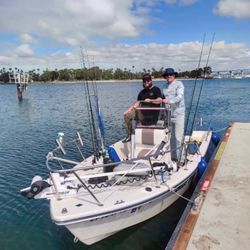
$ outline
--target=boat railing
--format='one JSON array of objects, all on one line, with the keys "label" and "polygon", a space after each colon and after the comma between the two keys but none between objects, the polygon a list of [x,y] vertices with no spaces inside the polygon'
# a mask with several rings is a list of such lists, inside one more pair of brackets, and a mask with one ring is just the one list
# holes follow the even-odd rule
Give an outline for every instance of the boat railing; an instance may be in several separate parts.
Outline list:
[{"label": "boat railing", "polygon": [[[56,140],[57,146],[56,148],[47,154],[46,161],[46,166],[50,174],[52,182],[55,187],[55,191],[59,197],[58,186],[57,188],[58,183],[52,177],[54,173],[58,173],[59,175],[66,176],[77,179],[81,184],[81,186],[85,188],[100,206],[101,203],[88,187],[88,180],[91,178],[97,178],[115,176],[119,176],[119,181],[129,175],[137,174],[142,170],[134,168],[137,164],[143,162],[148,166],[148,170],[154,177],[157,185],[158,185],[153,168],[153,163],[158,161],[157,159],[159,155],[163,155],[170,151],[165,149],[164,147],[169,140],[169,135],[165,134],[164,138],[161,137],[160,141],[155,144],[151,151],[146,156],[138,157],[133,157],[130,159],[117,162],[104,162],[104,154],[100,155],[99,159],[94,164],[91,157],[85,159],[82,151],[83,141],[78,130],[76,138],[66,141],[63,133],[58,133],[58,136]],[[137,129],[147,127],[151,129],[155,127],[159,132],[170,126],[170,109],[165,107],[158,107],[154,108],[150,107],[138,107],[136,110],[140,112],[147,111],[159,111],[158,115],[157,124],[153,125],[145,125],[142,120],[137,120]],[[76,158],[69,157],[67,146],[72,144],[77,148],[81,159],[77,160],[71,160]],[[104,171],[96,171],[93,175],[93,171],[82,173],[80,171],[92,170],[99,168]],[[117,170],[117,167],[125,164],[127,166],[126,170]],[[103,170],[109,168],[113,169],[115,166],[117,171],[107,172]]]},{"label": "boat railing", "polygon": [[[92,178],[96,178],[112,176],[119,176],[118,180],[117,180],[111,185],[113,186],[120,182],[127,176],[133,174],[139,173],[143,171],[151,174],[154,178],[157,187],[159,186],[154,169],[154,164],[152,163],[152,159],[156,159],[162,153],[162,149],[166,143],[163,139],[159,145],[154,153],[151,154],[144,157],[136,158],[119,162],[108,163],[104,164],[99,164],[87,166],[76,166],[70,169],[52,169],[49,164],[49,161],[54,160],[64,162],[75,165],[80,164],[77,162],[54,156],[52,152],[49,153],[46,158],[46,165],[49,171],[53,185],[55,188],[56,196],[60,199],[59,189],[58,191],[57,183],[53,177],[53,173],[66,174],[66,175],[72,173],[76,178],[93,198],[97,203],[97,205],[102,206],[103,204],[90,189],[88,186],[88,180]],[[122,170],[113,172],[109,172],[97,174],[91,174],[79,176],[78,171],[94,169],[95,168],[103,168],[113,166],[118,166],[122,164],[128,166],[127,170]],[[134,169],[139,164],[143,162],[141,160],[148,161],[148,169]],[[170,151],[164,151],[164,153],[168,153]]]},{"label": "boat railing", "polygon": [[[114,166],[118,166],[118,165],[126,163],[127,164],[134,164],[139,161],[146,160],[150,161],[150,159],[156,159],[161,153],[162,155],[162,150],[166,143],[167,139],[164,138],[160,143],[154,152],[145,156],[133,158],[131,159],[118,162],[104,163],[97,164],[91,165],[93,164],[82,166],[77,166],[81,164],[81,162],[75,161],[68,159],[60,157],[54,155],[52,151],[47,154],[46,161],[46,166],[49,172],[52,173],[72,173],[70,172],[75,171],[88,170],[98,168],[102,168]],[[67,164],[73,165],[73,168],[69,168],[67,169],[62,167],[61,169],[53,169],[53,168],[50,164],[51,161],[55,161],[65,163],[69,163]],[[168,151],[164,151],[164,154],[170,152],[169,149]]]}]

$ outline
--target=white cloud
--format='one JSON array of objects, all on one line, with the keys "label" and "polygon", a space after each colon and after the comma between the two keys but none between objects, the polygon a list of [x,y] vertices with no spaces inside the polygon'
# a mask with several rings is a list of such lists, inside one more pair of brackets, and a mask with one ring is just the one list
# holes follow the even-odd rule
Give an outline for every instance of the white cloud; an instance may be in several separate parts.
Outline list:
[{"label": "white cloud", "polygon": [[142,29],[148,21],[143,15],[134,15],[131,10],[133,2],[132,0],[73,0],[46,0],[42,1],[38,0],[8,0],[1,0],[0,9],[1,14],[0,18],[1,28],[1,33],[7,32],[18,33],[36,34],[36,37],[46,36],[48,40],[60,42],[66,41],[74,39],[74,44],[80,44],[86,41],[86,38],[96,37],[109,38],[132,37],[139,35]]},{"label": "white cloud", "polygon": [[[101,68],[123,68],[132,69],[132,66],[135,66],[135,70],[150,69],[154,68],[159,69],[162,67],[172,67],[179,70],[191,70],[197,68],[202,44],[199,42],[185,42],[181,43],[163,44],[155,43],[131,45],[125,44],[115,44],[112,46],[97,46],[91,45],[85,49],[91,58],[94,56],[95,65]],[[14,51],[10,51],[5,55],[0,57],[0,61],[2,65],[11,66],[18,66],[22,68],[25,64],[27,69],[39,68],[43,69],[47,68],[51,69],[58,68],[81,68],[80,57],[80,53],[79,49],[65,52],[59,51],[51,53],[50,55],[42,56],[34,54],[27,44],[23,44]],[[245,68],[249,65],[250,57],[250,49],[244,43],[227,43],[223,41],[218,41],[214,43],[208,65],[212,67],[213,70],[225,70]],[[210,44],[205,44],[201,63],[201,67],[205,67],[210,46]]]},{"label": "white cloud", "polygon": [[[18,43],[13,37],[7,41],[0,41],[0,65],[25,67],[29,69],[34,68],[51,68],[80,67],[79,50],[80,45],[84,46],[95,58],[96,65],[102,68],[130,68],[134,66],[139,70],[144,68],[149,69],[153,67],[157,69],[170,66],[182,70],[189,70],[197,67],[201,47],[201,43],[192,41],[179,43],[167,44],[152,43],[146,44],[139,43],[132,45],[122,43],[121,38],[135,37],[145,32],[151,35],[155,30],[149,30],[149,25],[153,19],[159,18],[162,22],[166,20],[159,16],[151,14],[163,11],[162,6],[167,4],[194,4],[196,0],[123,0],[37,0],[1,0],[0,7],[0,19],[1,27],[0,34],[16,34],[19,39]],[[230,68],[246,68],[250,60],[250,50],[245,44],[237,43],[216,42],[212,51],[210,63],[213,69],[220,70]],[[217,7],[218,14],[227,7],[227,13],[231,13],[236,1],[220,0]],[[238,9],[244,8],[249,9],[249,1],[237,0]],[[208,52],[209,44],[205,46]],[[201,62],[205,64],[205,59]],[[9,18],[11,16],[16,18]]]},{"label": "white cloud", "polygon": [[218,15],[225,16],[232,16],[238,19],[241,19],[250,18],[250,1],[248,0],[219,0],[219,2],[214,10],[214,13]]},{"label": "white cloud", "polygon": [[11,65],[12,61],[12,58],[11,58],[7,56],[0,55],[0,63],[3,65]]},{"label": "white cloud", "polygon": [[36,41],[30,34],[24,33],[25,34],[20,34],[20,41],[23,43],[34,43]]},{"label": "white cloud", "polygon": [[32,49],[29,44],[23,44],[19,46],[16,49],[16,54],[21,57],[29,57],[34,55],[32,54],[34,54]]},{"label": "white cloud", "polygon": [[[128,68],[135,66],[136,69],[140,70],[144,68],[149,69],[154,68],[159,69],[162,67],[172,67],[183,70],[191,70],[197,68],[202,45],[200,42],[184,42],[177,44],[160,44],[154,43],[133,45],[119,44],[112,47],[105,47],[91,48],[88,50],[90,54],[95,55],[96,64],[103,68],[113,67]],[[241,43],[230,43],[228,44],[223,41],[219,41],[214,43],[208,64],[215,70],[235,69],[246,68],[246,62],[250,60],[250,49]],[[201,63],[201,67],[205,67],[207,62],[208,52],[209,54],[210,44],[205,44]]]},{"label": "white cloud", "polygon": [[196,0],[178,0],[180,1],[174,0],[166,0],[164,1],[168,4],[174,4],[178,2],[182,5],[191,5],[195,3],[196,2],[198,1]]}]

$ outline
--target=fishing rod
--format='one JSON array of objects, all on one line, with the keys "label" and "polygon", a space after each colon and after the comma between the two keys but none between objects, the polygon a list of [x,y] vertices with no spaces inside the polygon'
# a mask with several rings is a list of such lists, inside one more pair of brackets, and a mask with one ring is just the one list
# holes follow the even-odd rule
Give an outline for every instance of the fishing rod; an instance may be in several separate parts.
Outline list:
[{"label": "fishing rod", "polygon": [[[184,136],[183,134],[181,145],[180,154],[178,158],[178,162],[180,162],[182,155],[183,151],[183,147],[185,139],[185,135],[187,131],[190,116],[194,98],[195,91],[197,86],[197,84],[198,74],[196,77],[191,99],[189,113],[188,112],[188,117],[184,131]],[[190,134],[192,134],[194,123],[198,107],[200,99],[201,93],[205,79],[205,75],[204,74],[204,80],[203,78],[199,93],[197,103],[196,101],[196,105],[191,127]],[[203,53],[205,41],[206,33],[205,33],[203,37],[203,41],[199,59],[198,64],[198,70],[200,67],[201,61]],[[208,65],[208,64],[212,48],[212,47],[214,40],[215,34],[214,32],[213,36],[206,64],[206,68]],[[191,136],[189,136],[189,143],[191,140]]]},{"label": "fishing rod", "polygon": [[[196,89],[198,77],[198,75],[197,73],[195,80],[194,86],[192,92],[190,104],[187,120],[184,131],[184,135],[186,134],[188,127],[190,117],[193,103],[195,91]],[[199,69],[201,64],[201,61],[203,53],[205,41],[206,35],[206,33],[204,33],[203,38],[202,47],[200,53],[197,69]],[[184,143],[184,138],[183,136],[183,142],[181,143]]]},{"label": "fishing rod", "polygon": [[[191,132],[192,134],[193,129],[196,116],[198,108],[201,95],[201,94],[203,87],[206,77],[206,71],[205,71],[203,80],[202,81],[199,93],[198,98],[195,109],[193,123],[192,121]],[[209,60],[210,58],[211,53],[213,44],[214,42],[215,34],[214,32],[210,46],[208,55],[206,63],[205,69],[207,69]],[[189,140],[190,142],[191,137]]]},{"label": "fishing rod", "polygon": [[[95,97],[96,113],[98,124],[98,128],[100,140],[101,145],[100,146],[102,153],[105,153],[105,130],[103,118],[100,107],[99,100],[97,84],[96,80],[97,78],[96,69],[94,60],[94,56],[93,58],[93,63],[92,61],[93,69],[93,75],[92,84],[94,96]],[[87,56],[88,64],[90,65],[88,57]]]},{"label": "fishing rod", "polygon": [[[88,76],[87,75],[83,78],[85,78],[84,88],[85,96],[86,103],[88,116],[89,122],[89,124],[91,124],[90,128],[92,145],[95,158],[98,158],[98,151],[99,151],[96,145],[97,138],[97,134],[94,119],[93,110],[91,101],[90,96],[89,84],[88,80]],[[84,69],[82,70],[87,69],[85,61],[85,56],[84,56],[82,48],[81,49],[80,51],[81,55],[81,60],[83,68]]]},{"label": "fishing rod", "polygon": [[[84,60],[84,64],[85,68],[91,69],[92,69],[92,72],[89,72],[88,77],[86,77],[85,83],[85,92],[88,110],[89,117],[89,121],[91,125],[92,137],[92,141],[95,158],[95,159],[99,159],[99,158],[102,154],[105,158],[106,153],[105,144],[105,139],[104,135],[105,135],[103,118],[102,116],[100,107],[99,102],[96,79],[96,70],[94,62],[94,58],[92,68],[91,68],[91,64],[89,58],[89,56],[87,52],[84,54],[87,56],[84,56],[82,50],[82,57]],[[92,89],[89,85],[89,81],[88,83],[89,78],[91,81],[91,83]],[[94,109],[96,112],[96,117],[94,114]],[[87,63],[87,68],[86,66]]]}]

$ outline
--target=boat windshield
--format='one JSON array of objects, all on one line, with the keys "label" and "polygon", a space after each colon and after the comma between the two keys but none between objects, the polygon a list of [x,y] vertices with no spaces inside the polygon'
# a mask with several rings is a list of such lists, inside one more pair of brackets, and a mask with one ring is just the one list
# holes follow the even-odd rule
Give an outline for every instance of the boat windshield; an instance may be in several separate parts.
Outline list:
[{"label": "boat windshield", "polygon": [[139,107],[135,109],[136,113],[135,118],[135,127],[138,128],[155,128],[164,129],[170,125],[170,108],[171,107],[168,106],[164,107]]}]

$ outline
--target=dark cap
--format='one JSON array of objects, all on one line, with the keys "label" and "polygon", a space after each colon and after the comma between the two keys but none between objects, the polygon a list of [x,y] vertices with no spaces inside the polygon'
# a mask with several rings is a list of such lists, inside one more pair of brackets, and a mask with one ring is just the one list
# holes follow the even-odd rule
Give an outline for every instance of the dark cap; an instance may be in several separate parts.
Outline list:
[{"label": "dark cap", "polygon": [[149,73],[145,73],[147,74],[144,74],[142,78],[143,82],[150,81],[152,81],[152,78],[150,74]]},{"label": "dark cap", "polygon": [[163,76],[165,79],[167,75],[175,75],[176,78],[178,75],[177,71],[176,73],[175,70],[172,68],[166,68],[162,76]]}]

